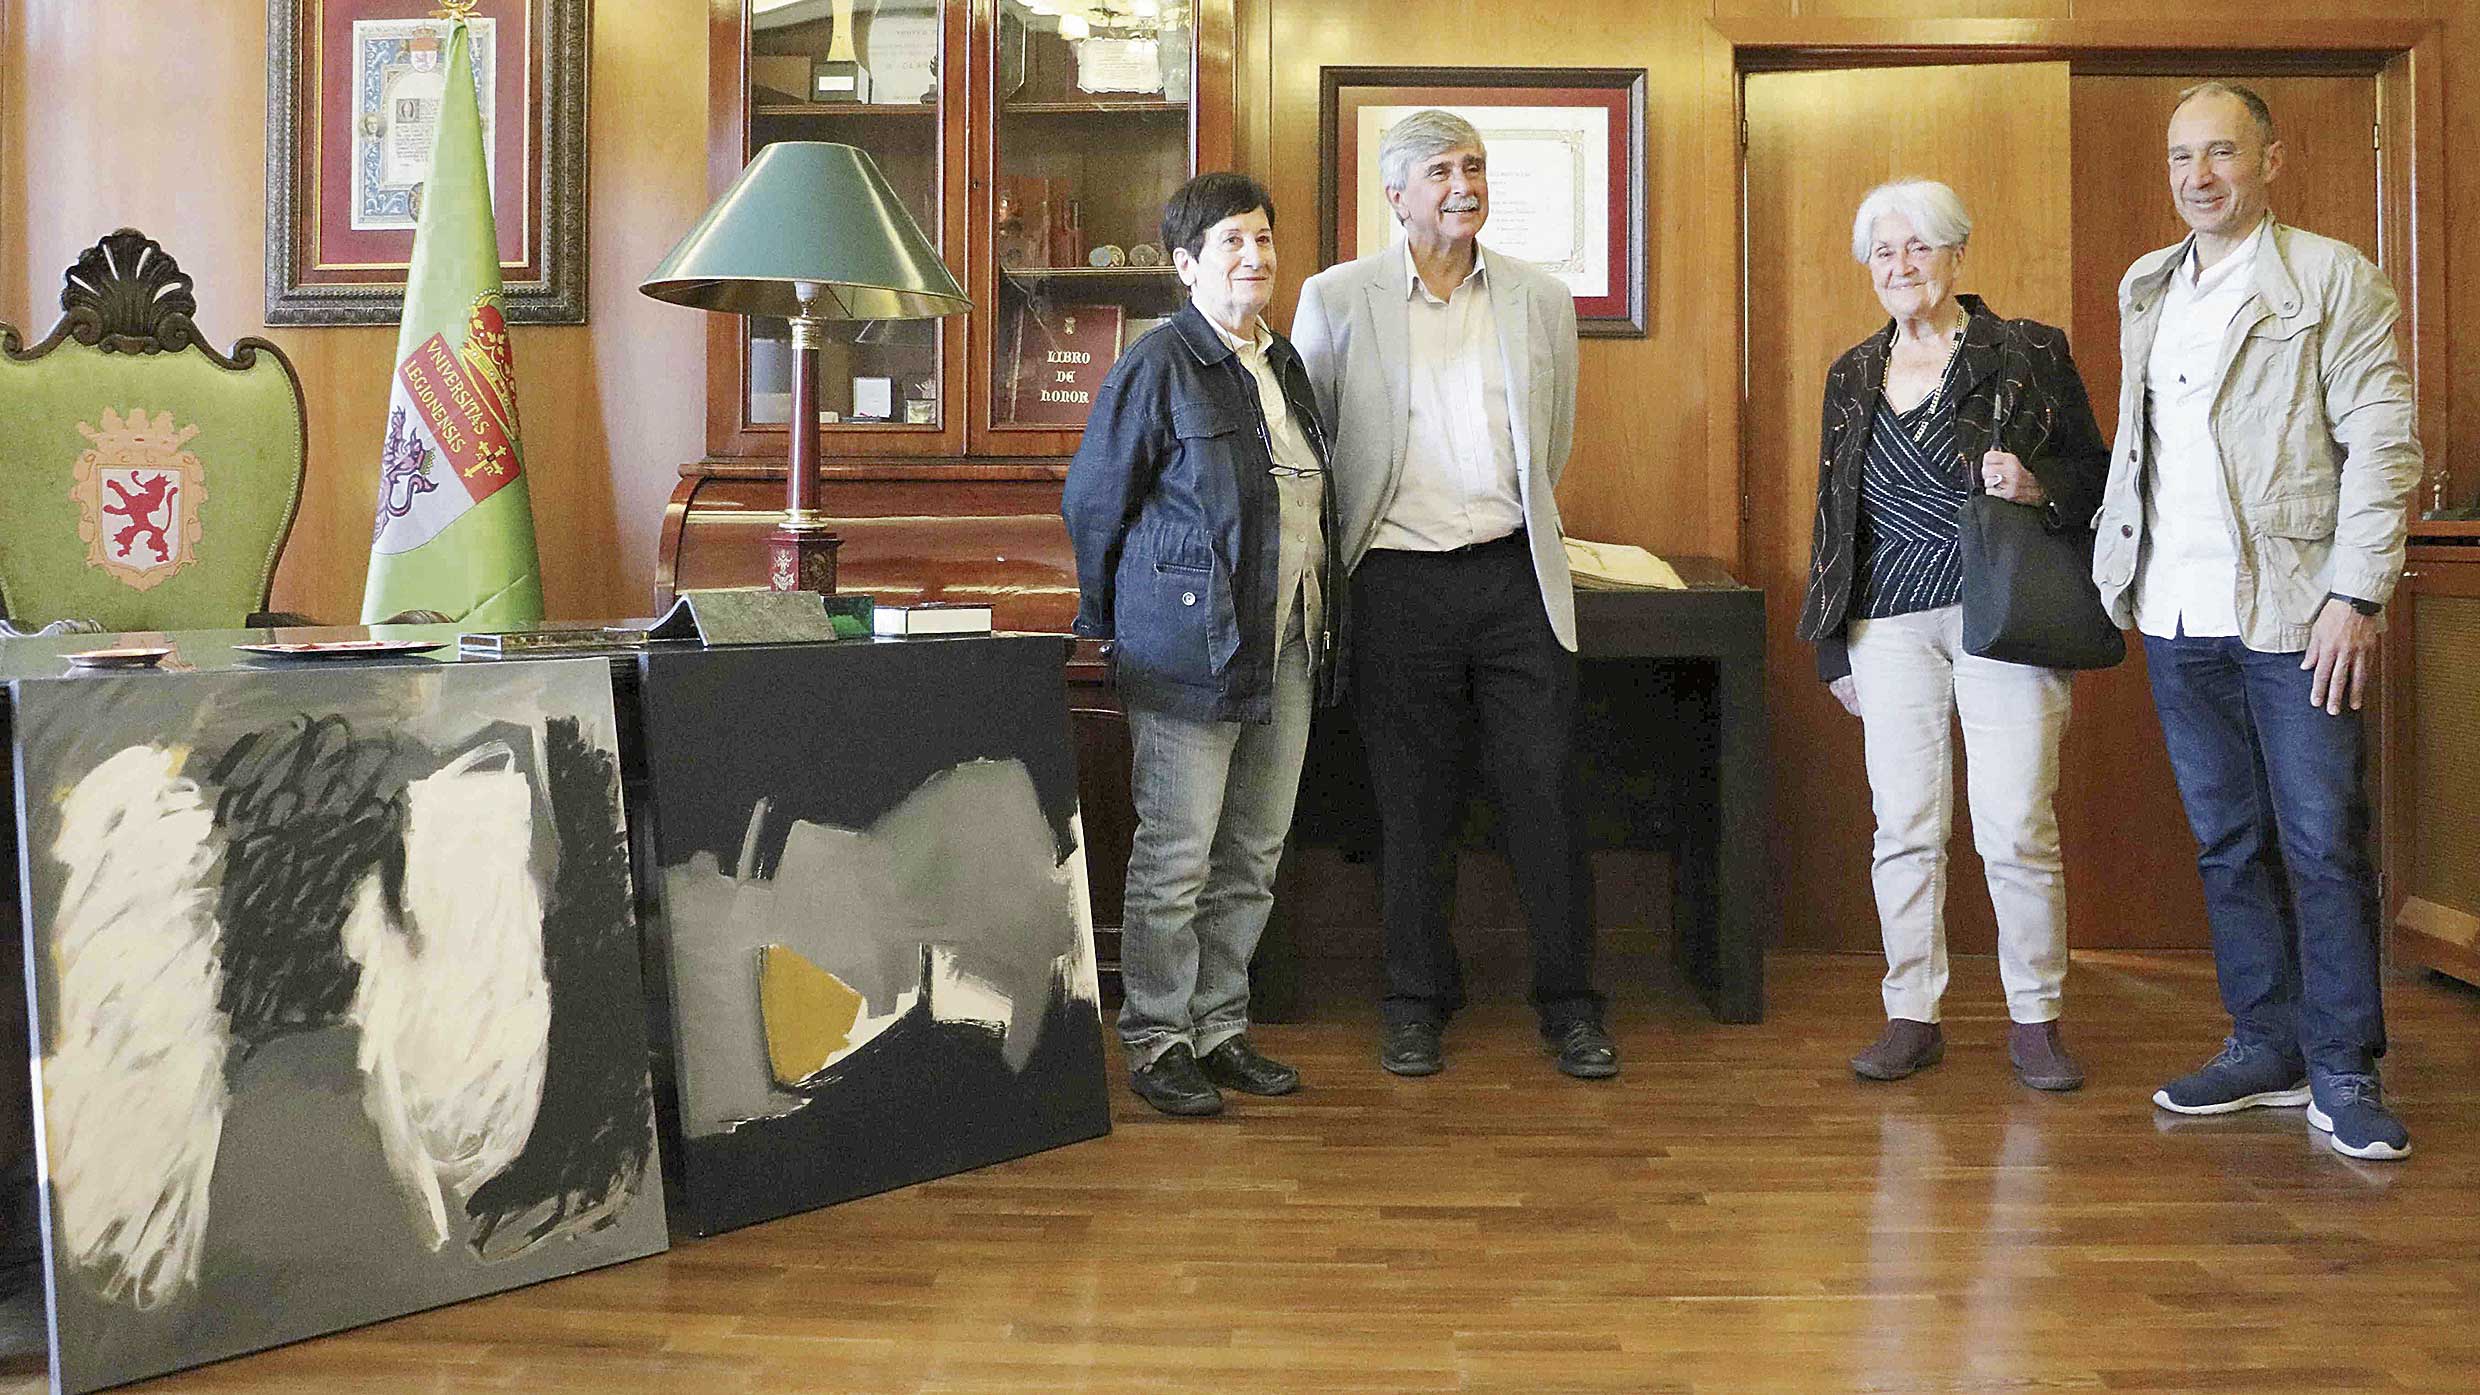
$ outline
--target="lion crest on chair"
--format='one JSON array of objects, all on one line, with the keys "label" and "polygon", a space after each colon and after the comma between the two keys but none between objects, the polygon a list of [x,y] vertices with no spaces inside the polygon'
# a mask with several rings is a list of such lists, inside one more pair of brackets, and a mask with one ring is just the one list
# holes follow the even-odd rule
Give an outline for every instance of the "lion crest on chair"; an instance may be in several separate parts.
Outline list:
[{"label": "lion crest on chair", "polygon": [[71,497],[80,505],[79,537],[88,544],[88,560],[135,590],[149,590],[198,560],[206,487],[200,458],[183,448],[199,431],[195,425],[176,427],[170,410],[150,416],[143,408],[133,408],[126,417],[106,407],[100,429],[80,421],[76,430],[93,444],[76,461]]}]

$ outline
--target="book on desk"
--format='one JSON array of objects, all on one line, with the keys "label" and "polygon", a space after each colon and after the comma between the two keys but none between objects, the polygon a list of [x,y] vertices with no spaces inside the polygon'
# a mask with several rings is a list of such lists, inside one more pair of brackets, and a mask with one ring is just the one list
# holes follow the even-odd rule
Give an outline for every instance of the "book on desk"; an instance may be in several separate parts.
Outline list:
[{"label": "book on desk", "polygon": [[648,627],[619,624],[553,624],[530,630],[503,632],[467,632],[458,636],[458,648],[461,655],[508,657],[562,653],[596,652],[641,648],[650,641]]},{"label": "book on desk", "polygon": [[882,605],[875,607],[872,616],[873,633],[880,637],[913,637],[939,635],[974,635],[991,633],[994,626],[993,608],[987,604],[952,602],[924,602],[907,605]]}]

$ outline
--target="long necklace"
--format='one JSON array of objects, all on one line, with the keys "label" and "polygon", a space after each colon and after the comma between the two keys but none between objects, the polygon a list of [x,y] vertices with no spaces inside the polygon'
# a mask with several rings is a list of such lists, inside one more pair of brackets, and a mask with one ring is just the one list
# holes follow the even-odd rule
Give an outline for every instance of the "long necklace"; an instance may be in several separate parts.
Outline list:
[{"label": "long necklace", "polygon": [[[1932,390],[1914,410],[1922,405],[1933,410],[1942,397],[1947,379],[1964,338],[1969,319],[1967,311],[1964,325],[1957,328],[1950,337],[1949,347]],[[1891,401],[1887,390],[1895,348],[1890,340],[1888,357],[1881,369],[1880,393]]]}]

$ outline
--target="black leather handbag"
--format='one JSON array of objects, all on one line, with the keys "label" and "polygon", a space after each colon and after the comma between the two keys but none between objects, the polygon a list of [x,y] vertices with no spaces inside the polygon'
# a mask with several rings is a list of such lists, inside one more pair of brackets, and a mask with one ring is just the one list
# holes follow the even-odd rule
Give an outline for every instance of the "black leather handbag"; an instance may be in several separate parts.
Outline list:
[{"label": "black leather handbag", "polygon": [[2008,662],[2071,670],[2110,668],[2125,659],[2125,637],[2103,609],[2091,573],[2095,537],[2088,525],[2050,529],[2046,509],[1988,496],[1975,469],[1973,491],[1960,508],[1963,646],[1972,655]]}]

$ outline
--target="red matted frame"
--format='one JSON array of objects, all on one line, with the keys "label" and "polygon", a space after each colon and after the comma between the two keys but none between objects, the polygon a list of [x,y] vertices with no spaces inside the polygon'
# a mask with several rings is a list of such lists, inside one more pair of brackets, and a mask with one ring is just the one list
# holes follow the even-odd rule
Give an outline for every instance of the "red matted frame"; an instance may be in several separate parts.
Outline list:
[{"label": "red matted frame", "polygon": [[1598,196],[1608,205],[1607,293],[1576,299],[1580,335],[1637,338],[1647,334],[1645,212],[1644,199],[1646,74],[1643,69],[1364,67],[1329,67],[1322,70],[1320,169],[1320,266],[1330,266],[1351,255],[1361,199],[1382,197],[1374,175],[1375,152],[1359,150],[1358,113],[1366,106],[1433,106],[1468,115],[1487,107],[1555,107],[1593,111],[1605,121],[1607,162]]},{"label": "red matted frame", "polygon": [[[394,322],[400,318],[413,230],[353,228],[351,164],[356,151],[352,35],[358,21],[432,18],[438,0],[269,0],[267,323],[304,325]],[[494,212],[509,321],[524,323],[581,323],[585,314],[585,95],[588,0],[479,0],[473,16],[497,21],[493,108]]]}]

